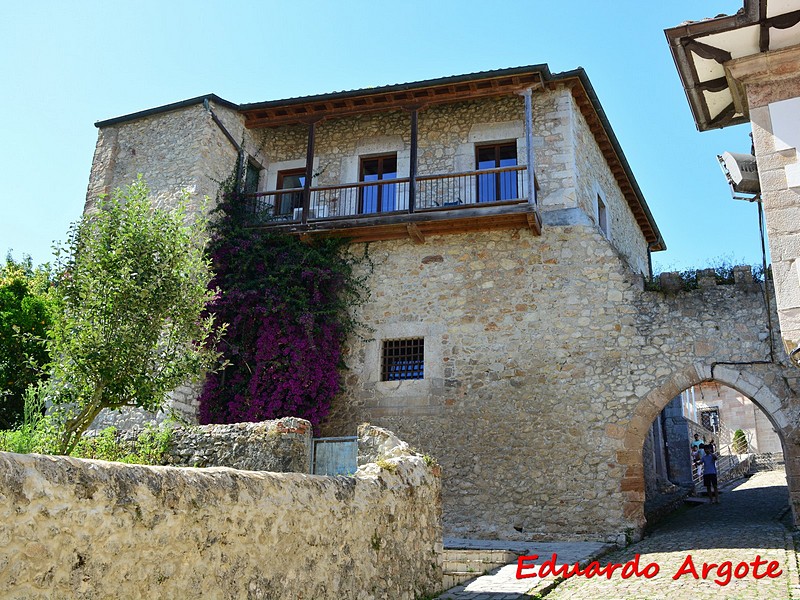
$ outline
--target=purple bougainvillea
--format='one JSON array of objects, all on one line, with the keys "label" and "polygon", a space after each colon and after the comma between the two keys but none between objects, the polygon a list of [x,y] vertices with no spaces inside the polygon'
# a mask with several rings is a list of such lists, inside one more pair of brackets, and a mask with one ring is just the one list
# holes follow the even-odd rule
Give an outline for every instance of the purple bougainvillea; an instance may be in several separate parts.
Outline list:
[{"label": "purple bougainvillea", "polygon": [[346,242],[339,239],[327,239],[307,244],[292,236],[277,234],[251,227],[253,211],[248,209],[248,200],[233,191],[222,195],[212,233],[211,254],[216,276],[211,285],[220,289],[208,309],[215,314],[217,323],[228,323],[219,350],[223,353],[223,367],[208,377],[199,400],[201,423],[227,423],[299,416],[318,426],[328,413],[333,397],[339,392],[342,345],[355,326],[350,308],[366,298],[366,287],[353,273],[354,259],[342,249]]}]

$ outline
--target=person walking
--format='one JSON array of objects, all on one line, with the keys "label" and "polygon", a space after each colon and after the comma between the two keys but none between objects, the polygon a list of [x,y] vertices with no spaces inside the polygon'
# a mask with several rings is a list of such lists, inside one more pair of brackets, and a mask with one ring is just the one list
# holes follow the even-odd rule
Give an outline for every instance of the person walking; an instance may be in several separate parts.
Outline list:
[{"label": "person walking", "polygon": [[[701,459],[703,470],[703,478],[704,484],[707,490],[707,495],[710,499],[711,503],[719,503],[718,481],[717,474],[716,463],[718,458],[711,445],[705,445],[703,448],[704,454]],[[712,487],[713,489],[713,498],[712,495]]]}]

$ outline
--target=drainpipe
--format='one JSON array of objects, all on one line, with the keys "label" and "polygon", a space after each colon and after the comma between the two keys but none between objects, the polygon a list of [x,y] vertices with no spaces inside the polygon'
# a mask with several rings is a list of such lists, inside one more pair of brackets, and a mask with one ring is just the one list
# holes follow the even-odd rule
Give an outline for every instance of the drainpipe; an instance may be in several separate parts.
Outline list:
[{"label": "drainpipe", "polygon": [[653,271],[652,256],[652,252],[653,248],[658,244],[654,242],[652,243],[648,243],[647,249],[648,267],[648,273],[650,281],[653,281]]},{"label": "drainpipe", "polygon": [[533,146],[532,100],[532,88],[528,88],[519,93],[523,96],[525,105],[525,128],[526,150],[527,174],[529,201],[538,211],[535,182],[535,158]]}]

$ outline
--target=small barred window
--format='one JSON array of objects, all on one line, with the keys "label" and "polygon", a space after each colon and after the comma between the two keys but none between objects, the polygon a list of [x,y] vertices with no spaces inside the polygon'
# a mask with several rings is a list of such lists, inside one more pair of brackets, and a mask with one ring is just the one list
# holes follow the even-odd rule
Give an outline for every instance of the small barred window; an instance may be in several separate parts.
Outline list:
[{"label": "small barred window", "polygon": [[382,381],[389,381],[424,378],[424,338],[414,338],[410,339],[388,340],[383,341],[382,364]]}]

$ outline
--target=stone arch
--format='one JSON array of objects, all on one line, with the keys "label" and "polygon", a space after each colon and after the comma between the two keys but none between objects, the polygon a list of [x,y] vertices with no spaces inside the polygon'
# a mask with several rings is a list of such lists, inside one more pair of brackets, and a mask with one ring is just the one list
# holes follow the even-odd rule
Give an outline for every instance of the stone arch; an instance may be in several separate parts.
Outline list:
[{"label": "stone arch", "polygon": [[[790,421],[779,395],[762,377],[747,370],[745,365],[736,365],[721,363],[696,363],[670,375],[661,384],[641,398],[632,411],[630,421],[623,431],[618,431],[621,445],[617,452],[617,460],[623,468],[623,477],[621,485],[624,518],[640,533],[645,524],[644,511],[644,473],[642,459],[642,448],[645,437],[652,423],[664,407],[676,396],[685,390],[702,382],[713,381],[734,389],[746,396],[763,411],[772,424],[780,439],[787,465],[790,463],[788,438]],[[790,497],[794,497],[792,481],[787,468],[787,480],[789,485]]]}]

